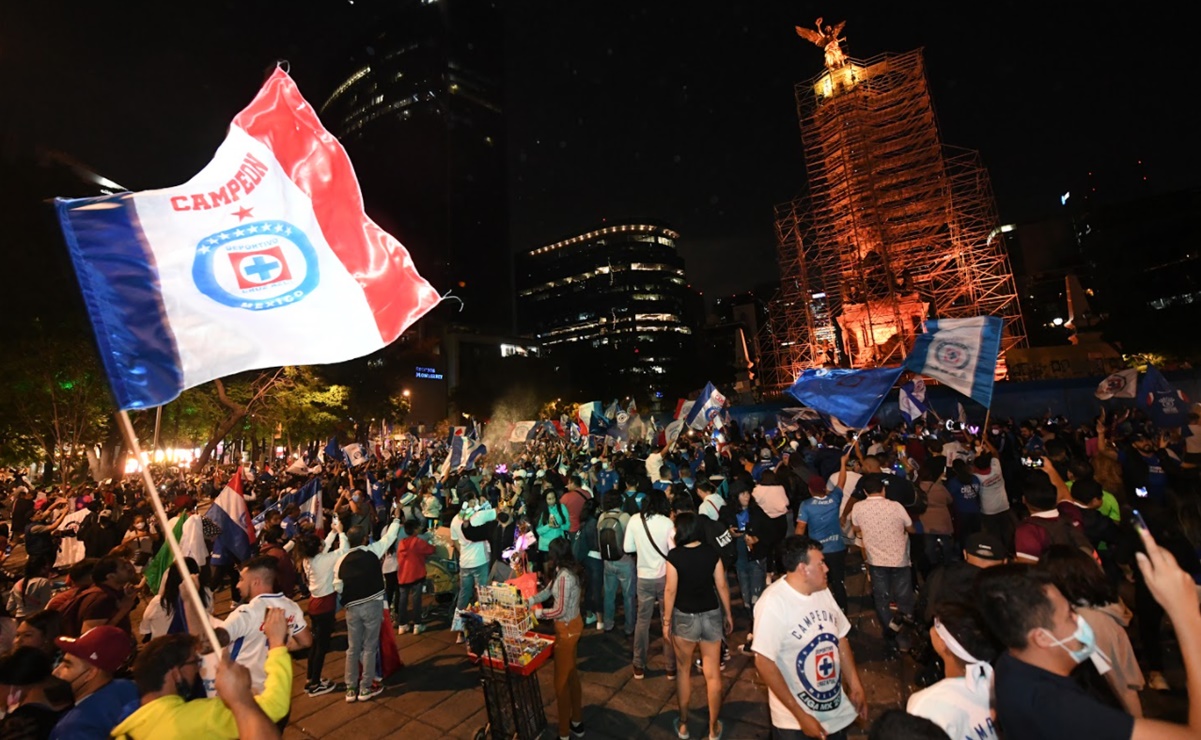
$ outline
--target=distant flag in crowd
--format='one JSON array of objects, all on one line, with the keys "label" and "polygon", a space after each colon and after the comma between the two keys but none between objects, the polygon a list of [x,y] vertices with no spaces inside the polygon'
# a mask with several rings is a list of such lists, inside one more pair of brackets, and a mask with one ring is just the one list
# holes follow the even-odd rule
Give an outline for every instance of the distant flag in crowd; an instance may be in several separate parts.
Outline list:
[{"label": "distant flag in crowd", "polygon": [[718,430],[723,426],[721,412],[726,402],[725,398],[710,381],[704,388],[689,411],[684,423],[693,429],[705,429],[711,422]]},{"label": "distant flag in crowd", "polygon": [[908,424],[912,424],[917,419],[925,416],[928,412],[929,408],[926,403],[926,389],[924,379],[916,377],[901,387],[899,401],[900,412]]},{"label": "distant flag in crowd", "polygon": [[611,425],[613,420],[603,413],[600,400],[579,405],[578,418],[582,425],[581,434],[604,436]]},{"label": "distant flag in crowd", "polygon": [[295,475],[305,475],[309,474],[310,470],[303,457],[298,457],[286,470],[287,473]]},{"label": "distant flag in crowd", "polygon": [[695,405],[695,401],[680,399],[677,404],[676,410],[673,418],[678,419],[686,419],[691,412],[692,407]]},{"label": "distant flag in crowd", "polygon": [[966,426],[968,423],[968,418],[967,413],[962,403],[958,401],[957,408],[958,420],[960,424]]},{"label": "distant flag in crowd", "polygon": [[[359,357],[386,346],[439,302],[439,295],[417,271],[407,250],[365,214],[358,182],[342,144],[324,128],[287,73],[277,67],[252,102],[235,117],[211,162],[187,183],[164,189],[55,201],[59,220],[118,407],[124,411],[165,405],[184,390],[210,380],[257,368],[334,363]],[[313,327],[327,325],[336,316],[339,330],[312,342]]]},{"label": "distant flag in crowd", "polygon": [[1174,390],[1173,386],[1169,382],[1157,368],[1153,366],[1148,366],[1140,383],[1138,389],[1138,397],[1139,403],[1143,408],[1148,408],[1150,395],[1156,392],[1168,392]]},{"label": "distant flag in crowd", "polygon": [[359,443],[351,443],[342,448],[347,464],[354,468],[366,462],[367,462],[367,453]]},{"label": "distant flag in crowd", "polygon": [[1095,395],[1098,399],[1105,400],[1116,398],[1134,399],[1137,394],[1138,369],[1132,368],[1113,373],[1100,382],[1096,390]]},{"label": "distant flag in crowd", "polygon": [[675,419],[669,423],[665,428],[665,444],[671,444],[677,440],[684,426],[684,419]]},{"label": "distant flag in crowd", "polygon": [[817,422],[822,420],[821,414],[815,409],[800,407],[788,407],[780,410],[777,414],[778,427],[785,432],[796,431],[799,427],[799,422],[804,421]]},{"label": "distant flag in crowd", "polygon": [[[142,572],[151,593],[159,594],[161,581],[173,564],[174,559],[169,545],[164,541],[154,556],[146,565]],[[179,516],[173,529],[173,533],[177,542],[182,542],[184,525],[189,515],[185,510]]]},{"label": "distant flag in crowd", "polygon": [[1157,368],[1149,365],[1139,390],[1138,402],[1146,411],[1156,425],[1163,428],[1188,427],[1189,400],[1186,394],[1172,386]]},{"label": "distant flag in crowd", "polygon": [[323,526],[323,510],[320,481],[320,477],[313,477],[298,490],[292,491],[281,496],[274,502],[265,507],[252,521],[255,531],[259,530],[265,522],[267,513],[271,511],[278,511],[283,512],[290,504],[296,504],[300,510],[299,521],[313,521],[319,531]]},{"label": "distant flag in crowd", "polygon": [[337,440],[337,436],[331,436],[324,449],[324,454],[327,460],[340,461],[343,459],[341,448]]},{"label": "distant flag in crowd", "polygon": [[617,417],[619,410],[619,402],[615,399],[604,411],[604,416],[609,419],[614,419]]},{"label": "distant flag in crowd", "polygon": [[242,470],[240,467],[213,502],[205,516],[222,528],[213,546],[212,562],[217,565],[222,565],[246,560],[252,555],[255,542],[255,532],[243,492]]},{"label": "distant flag in crowd", "polygon": [[867,427],[885,397],[899,378],[904,369],[899,367],[857,370],[839,369],[806,369],[787,391],[797,400],[850,428],[859,429]]},{"label": "distant flag in crowd", "polygon": [[533,438],[537,424],[535,421],[520,421],[515,423],[510,433],[509,441],[519,443],[528,441]]},{"label": "distant flag in crowd", "polygon": [[917,337],[912,351],[905,360],[904,367],[917,373],[933,378],[971,398],[987,408],[991,406],[997,362],[999,357],[1003,323],[999,317],[982,316],[973,318],[928,320],[925,324],[925,332]]},{"label": "distant flag in crowd", "polygon": [[455,436],[452,441],[451,445],[442,467],[442,475],[444,476],[453,470],[471,467],[479,457],[487,452],[486,446],[477,440],[473,440],[465,436]]}]

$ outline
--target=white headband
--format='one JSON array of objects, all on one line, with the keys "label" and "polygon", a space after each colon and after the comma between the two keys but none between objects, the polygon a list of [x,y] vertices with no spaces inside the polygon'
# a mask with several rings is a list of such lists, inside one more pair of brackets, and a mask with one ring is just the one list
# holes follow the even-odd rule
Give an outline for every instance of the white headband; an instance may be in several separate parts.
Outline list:
[{"label": "white headband", "polygon": [[969,688],[972,692],[987,699],[990,695],[992,682],[993,668],[987,661],[980,660],[967,651],[941,622],[935,617],[934,624],[935,630],[952,654],[967,664],[965,677]]}]

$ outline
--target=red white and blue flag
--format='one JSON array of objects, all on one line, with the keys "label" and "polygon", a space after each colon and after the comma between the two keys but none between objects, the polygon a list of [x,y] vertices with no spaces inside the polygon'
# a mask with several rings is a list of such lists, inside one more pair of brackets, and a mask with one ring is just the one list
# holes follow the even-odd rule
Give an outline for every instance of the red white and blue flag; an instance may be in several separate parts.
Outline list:
[{"label": "red white and blue flag", "polygon": [[211,163],[185,184],[170,188],[83,199],[57,199],[59,218],[119,408],[134,409],[164,405],[188,387],[242,371],[283,365],[335,363],[362,356],[389,344],[440,301],[436,292],[418,272],[405,248],[366,216],[357,179],[344,149],[327,130],[284,70],[276,69],[251,104],[237,115]]},{"label": "red white and blue flag", "polygon": [[222,529],[213,546],[212,563],[218,565],[244,561],[252,557],[255,540],[255,529],[243,493],[242,469],[240,467],[213,502],[205,517],[216,523]]}]

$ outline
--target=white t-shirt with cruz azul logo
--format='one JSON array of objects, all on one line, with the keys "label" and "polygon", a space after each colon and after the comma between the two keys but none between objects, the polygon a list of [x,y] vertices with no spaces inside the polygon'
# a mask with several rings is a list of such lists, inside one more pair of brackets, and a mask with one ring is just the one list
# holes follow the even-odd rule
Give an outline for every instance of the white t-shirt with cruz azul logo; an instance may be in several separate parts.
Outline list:
[{"label": "white t-shirt with cruz azul logo", "polygon": [[971,692],[965,677],[946,678],[929,687],[914,694],[909,698],[906,710],[909,714],[925,717],[941,727],[952,740],[994,740],[998,737],[988,697]]},{"label": "white t-shirt with cruz azul logo", "polygon": [[[854,722],[858,713],[844,691],[841,673],[840,639],[849,632],[850,624],[828,589],[805,595],[792,588],[785,579],[779,579],[763,592],[754,609],[754,634],[752,650],[775,663],[781,672],[790,691],[805,710],[820,721],[827,733],[838,732]],[[782,701],[768,690],[772,725],[780,729],[800,729],[800,724]]]}]

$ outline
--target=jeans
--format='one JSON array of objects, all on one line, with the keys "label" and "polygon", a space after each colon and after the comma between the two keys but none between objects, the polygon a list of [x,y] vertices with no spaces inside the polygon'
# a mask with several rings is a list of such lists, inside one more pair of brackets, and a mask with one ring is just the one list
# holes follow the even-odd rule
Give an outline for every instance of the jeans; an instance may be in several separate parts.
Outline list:
[{"label": "jeans", "polygon": [[743,605],[750,611],[766,586],[766,574],[763,560],[739,559],[736,562],[735,568]]},{"label": "jeans", "polygon": [[348,636],[348,646],[345,669],[345,681],[348,689],[357,689],[360,685],[360,670],[362,674],[362,686],[370,686],[376,679],[375,675],[381,625],[385,604],[377,599],[347,607],[345,611]]},{"label": "jeans", "polygon": [[587,576],[586,580],[583,604],[585,613],[600,615],[603,607],[602,597],[603,593],[603,571],[604,561],[598,558],[586,557],[584,563]]},{"label": "jeans", "polygon": [[890,636],[889,627],[891,619],[890,603],[896,603],[898,609],[902,614],[913,616],[915,608],[915,596],[910,566],[900,567],[869,566],[874,604],[885,637]]},{"label": "jeans", "polygon": [[619,587],[622,593],[624,609],[625,631],[626,636],[634,633],[637,614],[635,604],[635,592],[633,585],[634,564],[630,558],[620,560],[603,562],[603,579],[604,597],[603,620],[607,628],[612,629],[616,623],[616,596]]},{"label": "jeans", "polygon": [[308,684],[313,685],[321,682],[325,657],[329,650],[330,640],[334,629],[337,612],[332,610],[321,614],[309,614],[312,626],[312,640],[308,658],[307,677]]},{"label": "jeans", "polygon": [[383,574],[385,585],[385,600],[389,609],[395,614],[397,610],[397,605],[396,601],[398,593],[397,571]]},{"label": "jeans", "polygon": [[468,568],[460,568],[460,589],[457,608],[464,609],[474,600],[476,587],[487,585],[487,578],[490,566],[486,563],[479,566]]},{"label": "jeans", "polygon": [[[637,619],[634,636],[633,665],[644,670],[647,666],[647,655],[649,647],[649,633],[651,620],[654,614],[656,602],[659,606],[660,618],[663,619],[663,600],[666,576],[654,579],[638,578],[636,587],[637,599]],[[665,664],[668,671],[674,671],[675,665],[674,649],[668,631],[663,629],[663,640]]]},{"label": "jeans", "polygon": [[847,594],[845,584],[847,551],[844,549],[839,551],[823,552],[828,571],[827,577],[829,589],[840,609],[845,613],[847,609]]},{"label": "jeans", "polygon": [[398,626],[408,625],[414,623],[422,623],[422,592],[425,579],[408,584],[398,584],[398,605],[397,612]]}]

